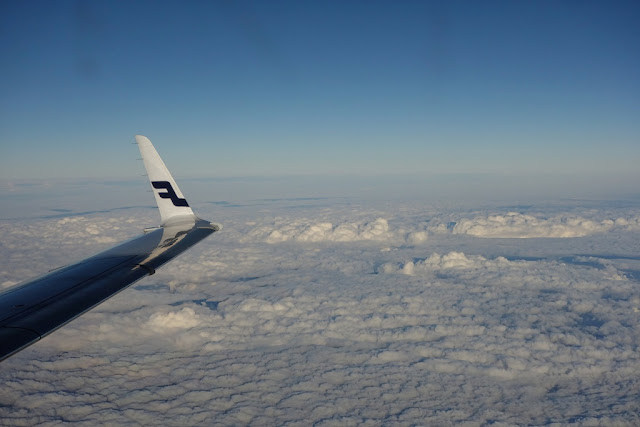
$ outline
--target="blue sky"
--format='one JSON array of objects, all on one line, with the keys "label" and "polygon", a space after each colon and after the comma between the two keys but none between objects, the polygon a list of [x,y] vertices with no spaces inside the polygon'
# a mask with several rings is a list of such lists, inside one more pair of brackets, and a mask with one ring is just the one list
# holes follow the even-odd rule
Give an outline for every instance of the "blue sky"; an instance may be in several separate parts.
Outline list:
[{"label": "blue sky", "polygon": [[0,114],[1,179],[132,176],[141,172],[132,136],[138,132],[150,137],[172,169],[189,176],[365,175],[455,173],[534,174],[637,174],[640,152],[640,7],[637,2],[541,1],[431,2],[146,2],[37,2],[5,1],[0,6],[0,48],[2,60]]}]

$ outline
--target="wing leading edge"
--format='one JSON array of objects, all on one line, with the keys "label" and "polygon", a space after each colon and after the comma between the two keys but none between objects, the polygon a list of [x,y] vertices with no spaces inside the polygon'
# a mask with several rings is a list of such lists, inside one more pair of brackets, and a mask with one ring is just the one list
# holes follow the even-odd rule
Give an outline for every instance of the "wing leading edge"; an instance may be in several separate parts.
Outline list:
[{"label": "wing leading edge", "polygon": [[77,263],[61,268],[0,293],[0,361],[32,344],[144,277],[155,273],[156,269],[218,230],[222,227],[201,219],[195,215],[150,141],[145,137],[137,135],[136,141],[140,149],[160,212],[162,224],[151,231]]}]

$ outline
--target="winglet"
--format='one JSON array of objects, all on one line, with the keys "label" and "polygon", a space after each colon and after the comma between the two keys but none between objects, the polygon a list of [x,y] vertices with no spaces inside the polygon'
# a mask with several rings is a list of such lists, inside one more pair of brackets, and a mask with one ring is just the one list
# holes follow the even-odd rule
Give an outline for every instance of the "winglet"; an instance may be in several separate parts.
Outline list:
[{"label": "winglet", "polygon": [[172,176],[149,139],[141,135],[136,135],[135,139],[140,151],[152,188],[160,212],[162,224],[166,224],[171,218],[184,217],[196,218],[194,214]]}]

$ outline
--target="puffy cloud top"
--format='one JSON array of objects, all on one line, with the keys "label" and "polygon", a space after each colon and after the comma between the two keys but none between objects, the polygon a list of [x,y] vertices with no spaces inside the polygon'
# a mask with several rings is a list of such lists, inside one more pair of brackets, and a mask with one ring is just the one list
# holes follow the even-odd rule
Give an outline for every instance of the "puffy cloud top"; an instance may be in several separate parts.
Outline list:
[{"label": "puffy cloud top", "polygon": [[385,273],[400,272],[404,274],[413,275],[418,271],[429,272],[440,270],[448,270],[478,268],[498,268],[507,266],[511,263],[504,258],[500,257],[494,260],[489,260],[481,256],[467,256],[463,253],[454,251],[444,255],[440,255],[435,253],[423,260],[417,261],[409,261],[405,263],[398,269],[396,265],[392,264],[384,264],[382,269]]},{"label": "puffy cloud top", "polygon": [[273,225],[259,225],[248,234],[255,238],[262,239],[266,242],[272,244],[290,241],[297,242],[339,242],[343,243],[368,241],[376,242],[420,244],[427,240],[429,234],[424,230],[412,230],[408,231],[403,228],[392,229],[387,219],[380,217],[373,220],[345,221],[334,223],[326,221],[318,222],[307,219],[288,219]]},{"label": "puffy cloud top", "polygon": [[547,219],[541,219],[530,215],[513,212],[502,215],[498,214],[485,217],[476,217],[472,219],[463,219],[457,222],[451,232],[455,234],[466,234],[479,237],[496,238],[536,238],[547,237],[562,238],[581,237],[598,233],[602,233],[616,228],[626,230],[640,230],[640,218],[628,218],[606,219],[598,221],[578,217],[557,216]]},{"label": "puffy cloud top", "polygon": [[300,223],[294,223],[280,229],[274,230],[267,236],[266,241],[270,243],[281,242],[291,240],[303,242],[321,242],[325,241],[338,242],[348,242],[368,240],[374,240],[381,241],[394,239],[395,235],[390,230],[389,225],[387,220],[383,218],[378,218],[370,222],[352,223],[344,223],[334,226],[332,223],[324,222],[312,224]]}]

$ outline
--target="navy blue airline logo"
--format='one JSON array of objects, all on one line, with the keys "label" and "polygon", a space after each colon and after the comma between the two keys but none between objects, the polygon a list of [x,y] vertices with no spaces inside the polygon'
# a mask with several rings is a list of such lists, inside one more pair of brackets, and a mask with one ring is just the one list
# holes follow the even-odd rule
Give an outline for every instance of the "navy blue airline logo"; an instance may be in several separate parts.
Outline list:
[{"label": "navy blue airline logo", "polygon": [[179,198],[172,187],[172,185],[167,181],[153,181],[152,186],[156,189],[165,189],[167,192],[158,192],[159,196],[164,199],[169,199],[173,202],[174,206],[182,206],[187,207],[189,206],[185,198]]}]

